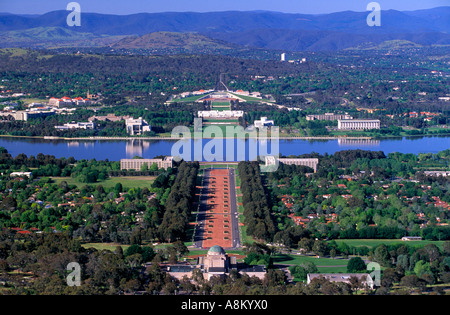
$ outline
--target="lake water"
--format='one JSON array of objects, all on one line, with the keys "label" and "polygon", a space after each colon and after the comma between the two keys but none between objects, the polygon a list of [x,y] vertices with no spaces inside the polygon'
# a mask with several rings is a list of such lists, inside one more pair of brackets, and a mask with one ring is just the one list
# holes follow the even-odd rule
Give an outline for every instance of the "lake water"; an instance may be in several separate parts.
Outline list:
[{"label": "lake water", "polygon": [[[276,154],[278,150],[283,155],[297,155],[315,152],[322,154],[326,153],[331,154],[338,151],[353,149],[359,149],[377,151],[382,151],[386,154],[396,152],[417,154],[422,153],[436,153],[450,148],[450,136],[433,136],[431,137],[417,137],[375,140],[302,140],[298,139],[288,140],[279,140],[279,149],[269,141],[248,140],[244,142],[240,140],[220,140],[214,143],[204,138],[202,142],[191,140],[184,142],[185,148],[179,150],[180,153],[188,153],[189,143],[191,147],[191,157],[197,156],[196,160],[208,160],[207,156],[199,159],[214,144],[218,144],[219,151],[210,150],[214,153],[221,154],[220,149],[223,143],[223,154],[224,160],[235,161],[244,159],[244,154],[241,150],[245,150],[245,159],[252,158],[266,151],[271,154]],[[35,156],[40,153],[52,155],[58,158],[65,157],[73,157],[77,160],[90,159],[118,161],[124,158],[132,158],[136,156],[151,158],[161,155],[171,155],[173,146],[178,142],[174,140],[92,140],[73,141],[15,138],[0,138],[0,146],[6,148],[13,157],[21,153]],[[234,156],[230,153],[234,152]]]}]

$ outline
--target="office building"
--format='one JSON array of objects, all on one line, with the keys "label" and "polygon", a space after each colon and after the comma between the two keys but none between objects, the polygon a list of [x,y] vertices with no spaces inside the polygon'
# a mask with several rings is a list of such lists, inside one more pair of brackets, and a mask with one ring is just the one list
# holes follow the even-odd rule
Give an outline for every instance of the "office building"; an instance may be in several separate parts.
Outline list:
[{"label": "office building", "polygon": [[120,161],[121,165],[121,170],[137,170],[137,171],[141,170],[142,166],[147,163],[149,170],[151,166],[156,163],[159,169],[163,168],[167,170],[168,168],[172,168],[173,166],[173,157],[167,157],[164,159],[123,159]]},{"label": "office building", "polygon": [[380,120],[362,120],[358,119],[346,120],[340,120],[342,119],[338,120],[338,129],[341,130],[365,130],[376,129],[380,129]]},{"label": "office building", "polygon": [[131,118],[126,120],[126,129],[128,134],[131,135],[143,135],[145,131],[146,132],[152,131],[151,130],[151,126],[144,120],[141,117],[137,119],[133,119]]}]

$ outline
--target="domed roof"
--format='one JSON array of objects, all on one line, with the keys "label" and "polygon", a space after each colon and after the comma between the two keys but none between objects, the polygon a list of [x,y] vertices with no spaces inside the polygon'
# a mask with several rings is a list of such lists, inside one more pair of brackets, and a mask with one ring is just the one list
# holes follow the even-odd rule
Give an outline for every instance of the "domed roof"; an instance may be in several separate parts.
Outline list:
[{"label": "domed roof", "polygon": [[208,251],[208,255],[218,255],[222,254],[225,255],[225,251],[221,246],[215,245],[216,246],[212,246]]}]

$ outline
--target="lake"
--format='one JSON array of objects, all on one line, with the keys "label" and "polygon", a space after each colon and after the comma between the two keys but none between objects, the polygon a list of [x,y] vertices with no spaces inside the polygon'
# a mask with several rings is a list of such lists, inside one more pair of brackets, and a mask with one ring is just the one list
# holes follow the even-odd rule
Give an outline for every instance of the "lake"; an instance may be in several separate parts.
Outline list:
[{"label": "lake", "polygon": [[[346,139],[324,140],[305,140],[301,139],[279,140],[278,147],[275,142],[253,139],[244,141],[240,140],[215,140],[215,143],[205,139],[201,141],[188,140],[182,143],[186,146],[178,151],[189,155],[189,145],[191,148],[190,157],[196,156],[198,160],[210,160],[204,153],[209,150],[215,154],[222,155],[226,161],[234,161],[253,158],[257,155],[266,151],[270,154],[275,154],[279,151],[283,155],[297,155],[315,152],[321,154],[327,153],[332,154],[338,151],[354,149],[359,149],[377,151],[382,151],[386,154],[396,152],[417,154],[422,153],[436,153],[450,148],[450,136],[432,136],[428,137],[417,137],[393,138],[378,140],[354,140]],[[6,148],[11,155],[16,156],[21,153],[35,156],[40,153],[52,155],[58,158],[65,157],[73,157],[77,160],[90,159],[117,161],[124,158],[132,158],[137,155],[146,158],[153,158],[160,155],[171,155],[172,147],[178,142],[174,140],[92,140],[74,141],[16,138],[2,138],[0,140],[0,146]],[[217,145],[215,149],[209,149],[215,144]]]}]

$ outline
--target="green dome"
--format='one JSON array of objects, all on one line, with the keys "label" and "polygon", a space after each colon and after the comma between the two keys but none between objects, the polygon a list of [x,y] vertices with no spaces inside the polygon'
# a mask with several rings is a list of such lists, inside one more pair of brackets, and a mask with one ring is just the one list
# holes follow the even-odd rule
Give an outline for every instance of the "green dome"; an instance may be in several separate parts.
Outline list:
[{"label": "green dome", "polygon": [[212,247],[211,247],[208,252],[208,255],[213,254],[211,255],[225,254],[225,252],[223,248],[220,246],[216,245]]}]

